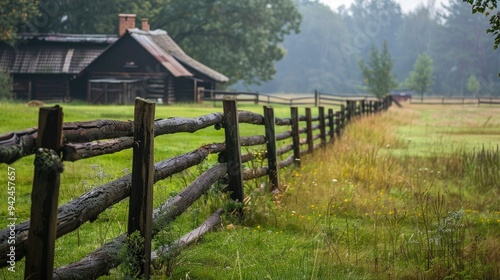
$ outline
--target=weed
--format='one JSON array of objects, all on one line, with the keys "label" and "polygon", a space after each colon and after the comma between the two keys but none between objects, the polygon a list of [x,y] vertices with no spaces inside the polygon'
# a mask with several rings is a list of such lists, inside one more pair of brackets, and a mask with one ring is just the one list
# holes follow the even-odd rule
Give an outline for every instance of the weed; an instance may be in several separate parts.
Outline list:
[{"label": "weed", "polygon": [[137,257],[143,255],[144,245],[144,238],[141,236],[139,231],[135,231],[127,237],[125,244],[120,251],[120,255],[121,263],[118,269],[120,276],[124,279],[141,279],[141,267],[145,260]]}]

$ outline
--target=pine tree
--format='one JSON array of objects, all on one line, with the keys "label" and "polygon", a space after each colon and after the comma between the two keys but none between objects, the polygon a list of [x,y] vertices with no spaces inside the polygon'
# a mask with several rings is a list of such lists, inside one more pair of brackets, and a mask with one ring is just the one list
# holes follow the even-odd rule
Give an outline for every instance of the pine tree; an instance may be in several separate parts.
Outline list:
[{"label": "pine tree", "polygon": [[373,44],[370,56],[367,66],[362,59],[359,64],[366,86],[366,90],[374,95],[378,98],[381,98],[390,93],[390,91],[398,86],[398,83],[392,73],[393,63],[387,48],[387,44],[385,41],[381,54],[378,49]]}]

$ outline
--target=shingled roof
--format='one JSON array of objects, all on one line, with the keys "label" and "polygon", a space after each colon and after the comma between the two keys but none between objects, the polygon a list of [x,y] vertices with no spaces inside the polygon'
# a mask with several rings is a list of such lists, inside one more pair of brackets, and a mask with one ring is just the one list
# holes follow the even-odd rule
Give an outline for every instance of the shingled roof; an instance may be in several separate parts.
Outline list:
[{"label": "shingled roof", "polygon": [[102,35],[86,35],[64,34],[23,34],[21,43],[14,47],[4,44],[0,45],[0,70],[7,71],[13,74],[78,74],[92,61],[100,55],[109,45],[117,40],[118,36]]},{"label": "shingled roof", "polygon": [[152,55],[160,62],[175,76],[193,76],[189,68],[193,69],[204,75],[220,83],[228,82],[229,78],[192,58],[185,53],[164,30],[145,31],[135,28],[133,29],[128,29],[127,32]]}]

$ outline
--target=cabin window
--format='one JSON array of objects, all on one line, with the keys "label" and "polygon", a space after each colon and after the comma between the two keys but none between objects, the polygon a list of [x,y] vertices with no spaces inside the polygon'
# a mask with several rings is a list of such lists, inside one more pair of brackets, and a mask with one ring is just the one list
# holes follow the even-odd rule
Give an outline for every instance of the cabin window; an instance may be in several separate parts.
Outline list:
[{"label": "cabin window", "polygon": [[138,67],[134,61],[129,61],[125,62],[124,68],[136,68]]}]

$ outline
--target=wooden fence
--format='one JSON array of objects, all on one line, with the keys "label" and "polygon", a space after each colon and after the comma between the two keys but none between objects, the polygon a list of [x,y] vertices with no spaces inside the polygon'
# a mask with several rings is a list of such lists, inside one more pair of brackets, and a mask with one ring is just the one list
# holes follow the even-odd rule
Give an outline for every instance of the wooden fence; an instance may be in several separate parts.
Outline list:
[{"label": "wooden fence", "polygon": [[[106,274],[121,263],[119,252],[126,242],[128,234],[138,231],[144,238],[144,246],[137,254],[136,258],[144,260],[141,271],[148,280],[150,264],[159,257],[165,248],[151,252],[151,239],[159,232],[160,228],[180,215],[214,184],[224,178],[233,199],[243,203],[243,181],[269,175],[270,191],[279,186],[279,170],[292,164],[301,165],[300,156],[333,142],[335,138],[340,136],[346,125],[355,117],[371,114],[385,110],[391,105],[389,96],[385,100],[367,103],[348,100],[336,111],[319,107],[317,116],[313,116],[310,108],[306,108],[306,116],[300,115],[298,107],[291,107],[291,118],[276,118],[272,107],[264,106],[264,115],[238,110],[235,100],[223,100],[223,113],[214,113],[194,118],[171,118],[154,120],[155,103],[139,98],[135,100],[134,121],[99,120],[84,122],[62,123],[62,107],[40,108],[38,127],[1,135],[0,162],[8,164],[28,155],[35,154],[35,167],[31,203],[31,219],[0,231],[0,267],[9,266],[9,253],[12,249],[9,239],[14,233],[15,241],[16,262],[26,256],[25,279],[93,279]],[[127,198],[129,202],[128,233],[115,238],[79,261],[54,269],[54,245],[56,239],[79,228],[84,223],[95,220],[101,212]],[[132,173],[104,184],[61,206],[57,205],[60,180],[60,175],[63,171],[62,161],[74,161],[133,148]],[[194,132],[212,126],[225,131],[225,142],[206,145],[185,154],[154,163],[154,137],[181,132]],[[154,183],[201,163],[211,153],[219,153],[219,163],[205,171],[178,194],[154,210],[152,204],[152,187]],[[241,146],[266,145],[267,166],[243,170],[243,164],[254,159],[254,154],[241,154]],[[199,227],[175,242],[175,246],[182,247],[220,222],[222,210],[218,210]],[[239,137],[239,123],[247,123],[265,126],[265,135]],[[291,130],[275,133],[275,126],[288,126]],[[286,139],[293,144],[278,147],[277,142]],[[286,159],[278,162],[279,157]]]},{"label": "wooden fence", "polygon": [[465,97],[427,97],[425,98],[416,98],[410,99],[410,104],[434,105],[479,105],[477,106],[486,105],[500,105],[500,97],[483,97],[479,98]]},{"label": "wooden fence", "polygon": [[226,96],[236,96],[238,102],[250,102],[256,104],[277,104],[291,106],[300,106],[309,105],[317,107],[320,106],[338,106],[344,104],[348,100],[360,102],[363,100],[367,105],[370,101],[375,102],[379,100],[371,95],[333,95],[316,91],[312,94],[308,93],[300,94],[284,94],[280,95],[276,94],[267,94],[255,92],[243,92],[219,90],[206,90],[200,88],[198,94],[200,101],[209,102],[222,102]]}]

